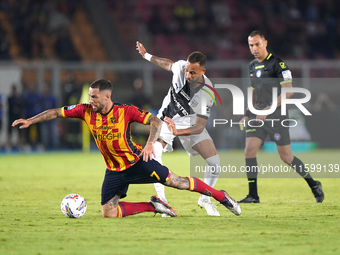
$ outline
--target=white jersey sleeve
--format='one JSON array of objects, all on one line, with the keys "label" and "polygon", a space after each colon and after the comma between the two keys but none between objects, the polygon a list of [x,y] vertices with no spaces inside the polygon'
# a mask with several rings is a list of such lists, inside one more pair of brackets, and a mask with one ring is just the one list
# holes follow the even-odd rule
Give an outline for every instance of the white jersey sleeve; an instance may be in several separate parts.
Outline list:
[{"label": "white jersey sleeve", "polygon": [[184,86],[186,82],[185,73],[185,68],[187,64],[187,61],[183,60],[180,60],[172,64],[171,69],[173,73],[172,81],[172,85],[174,88],[176,93],[178,93]]}]

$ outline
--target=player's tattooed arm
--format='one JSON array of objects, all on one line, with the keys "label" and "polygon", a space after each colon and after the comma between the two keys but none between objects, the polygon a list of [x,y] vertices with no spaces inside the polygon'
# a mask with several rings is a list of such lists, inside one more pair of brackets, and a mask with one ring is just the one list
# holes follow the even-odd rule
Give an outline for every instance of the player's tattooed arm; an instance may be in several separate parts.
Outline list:
[{"label": "player's tattooed arm", "polygon": [[156,56],[152,56],[150,60],[150,62],[151,62],[166,70],[170,72],[172,71],[171,68],[171,67],[173,63],[174,62],[170,60],[165,58],[161,58]]},{"label": "player's tattooed arm", "polygon": [[[152,55],[150,60],[149,61],[153,63],[166,70],[172,72],[171,67],[173,63],[173,61],[169,60],[169,59],[157,57]],[[143,44],[138,41],[136,43],[136,49],[144,59],[147,53],[147,52]]]},{"label": "player's tattooed arm", "polygon": [[39,114],[28,119],[21,119],[15,120],[12,124],[13,127],[19,124],[20,125],[20,129],[29,127],[31,125],[36,123],[43,122],[63,117],[62,114],[61,110],[60,108],[56,108],[54,109],[50,109],[43,112]]},{"label": "player's tattooed arm", "polygon": [[176,188],[182,190],[188,190],[189,188],[189,182],[188,178],[184,177],[181,177],[172,172],[170,178],[163,184],[167,186]]},{"label": "player's tattooed arm", "polygon": [[142,150],[140,154],[140,155],[146,163],[148,160],[152,160],[153,157],[157,157],[156,156],[154,149],[154,144],[157,140],[159,136],[161,128],[162,122],[160,119],[153,115],[151,115],[148,119],[146,123],[148,125],[150,125],[150,133],[147,141],[146,144]]},{"label": "player's tattooed arm", "polygon": [[156,142],[159,136],[161,128],[162,122],[159,118],[153,115],[151,115],[148,119],[146,124],[149,125],[150,125],[150,133],[148,139],[147,144],[154,144],[154,142]]},{"label": "player's tattooed arm", "polygon": [[60,118],[62,117],[61,108],[56,108],[54,109],[50,109],[43,112],[29,119],[27,119],[31,121],[31,124],[48,121],[58,118]]}]

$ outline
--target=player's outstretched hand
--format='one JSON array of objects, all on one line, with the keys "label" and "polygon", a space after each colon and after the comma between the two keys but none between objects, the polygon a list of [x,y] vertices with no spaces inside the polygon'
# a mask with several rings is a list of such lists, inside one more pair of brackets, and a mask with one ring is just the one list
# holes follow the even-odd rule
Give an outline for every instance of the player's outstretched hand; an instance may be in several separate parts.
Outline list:
[{"label": "player's outstretched hand", "polygon": [[12,127],[16,127],[14,126],[19,125],[21,124],[22,125],[18,127],[21,129],[26,128],[30,126],[31,125],[31,121],[24,119],[17,119],[19,120],[15,120],[12,124]]},{"label": "player's outstretched hand", "polygon": [[166,123],[169,130],[173,135],[177,135],[177,131],[174,121],[170,118],[166,116],[164,119],[165,124]]},{"label": "player's outstretched hand", "polygon": [[148,160],[152,160],[153,156],[156,157],[154,150],[154,147],[152,143],[147,143],[141,152],[140,156],[143,156],[143,160],[146,162],[148,162]]},{"label": "player's outstretched hand", "polygon": [[136,43],[136,49],[143,58],[144,58],[145,53],[147,53],[147,52],[143,44],[138,41]]}]

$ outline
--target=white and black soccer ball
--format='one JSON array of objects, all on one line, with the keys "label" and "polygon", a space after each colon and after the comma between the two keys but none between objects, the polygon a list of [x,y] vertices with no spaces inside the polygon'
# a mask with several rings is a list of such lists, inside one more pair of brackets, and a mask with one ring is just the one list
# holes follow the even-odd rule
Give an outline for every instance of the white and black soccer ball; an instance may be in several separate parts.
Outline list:
[{"label": "white and black soccer ball", "polygon": [[62,199],[61,206],[61,210],[63,214],[67,217],[72,218],[80,218],[85,214],[87,207],[86,201],[85,200],[81,195],[77,194],[70,194],[66,196]]}]

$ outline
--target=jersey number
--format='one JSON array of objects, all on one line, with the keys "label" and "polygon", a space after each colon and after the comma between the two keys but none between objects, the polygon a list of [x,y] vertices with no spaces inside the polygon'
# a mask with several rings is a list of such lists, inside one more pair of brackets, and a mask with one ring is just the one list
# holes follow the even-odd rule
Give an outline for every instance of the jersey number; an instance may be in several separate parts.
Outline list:
[{"label": "jersey number", "polygon": [[158,175],[154,170],[150,176],[152,177],[155,176],[156,177],[158,181],[160,181],[160,177]]}]

